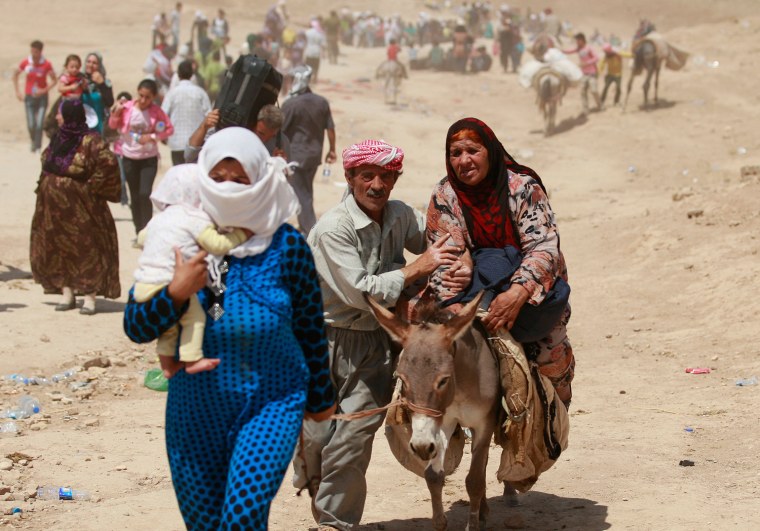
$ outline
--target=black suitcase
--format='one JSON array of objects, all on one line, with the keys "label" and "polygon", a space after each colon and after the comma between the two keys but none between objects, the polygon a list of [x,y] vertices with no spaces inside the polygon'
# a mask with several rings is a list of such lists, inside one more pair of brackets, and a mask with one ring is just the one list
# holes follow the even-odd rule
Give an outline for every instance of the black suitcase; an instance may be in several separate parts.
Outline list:
[{"label": "black suitcase", "polygon": [[215,108],[220,109],[220,127],[237,125],[254,129],[260,109],[267,104],[276,104],[282,83],[282,75],[266,61],[254,55],[245,55],[238,58],[226,72],[223,84],[215,103]]}]

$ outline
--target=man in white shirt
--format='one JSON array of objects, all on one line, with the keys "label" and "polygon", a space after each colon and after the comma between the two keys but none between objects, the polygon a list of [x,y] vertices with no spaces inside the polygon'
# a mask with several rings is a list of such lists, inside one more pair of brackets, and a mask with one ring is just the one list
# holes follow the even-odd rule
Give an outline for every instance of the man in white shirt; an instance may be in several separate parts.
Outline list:
[{"label": "man in white shirt", "polygon": [[182,2],[177,2],[174,9],[170,15],[170,21],[171,31],[173,39],[173,46],[178,49],[180,45],[179,35],[180,31],[181,20]]},{"label": "man in white shirt", "polygon": [[306,41],[306,46],[304,50],[304,54],[305,64],[312,68],[312,72],[311,79],[313,83],[317,83],[318,75],[321,59],[322,52],[326,45],[326,38],[317,21],[313,20],[309,29],[305,31]]},{"label": "man in white shirt", "polygon": [[178,67],[177,71],[180,81],[176,87],[170,89],[163,101],[162,108],[169,117],[175,129],[173,134],[168,140],[168,144],[171,151],[173,165],[181,164],[185,162],[184,156],[185,148],[192,134],[204,120],[207,113],[212,109],[209,98],[205,91],[190,81],[193,74],[192,60],[184,60]]}]

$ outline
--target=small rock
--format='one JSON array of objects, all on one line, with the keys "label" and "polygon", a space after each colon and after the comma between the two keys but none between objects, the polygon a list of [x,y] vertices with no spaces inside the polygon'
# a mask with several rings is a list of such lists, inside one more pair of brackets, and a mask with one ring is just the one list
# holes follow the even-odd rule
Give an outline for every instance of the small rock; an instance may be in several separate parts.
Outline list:
[{"label": "small rock", "polygon": [[691,210],[687,212],[687,218],[690,219],[694,218],[701,217],[703,216],[704,212],[701,208],[697,210]]},{"label": "small rock", "polygon": [[127,365],[125,361],[119,358],[114,358],[116,359],[111,359],[110,361],[113,366],[120,367],[126,367],[126,365]]},{"label": "small rock", "polygon": [[90,462],[92,460],[91,457],[87,457],[83,460],[86,462]]},{"label": "small rock", "polygon": [[0,495],[8,494],[12,489],[10,486],[6,485],[0,485]]},{"label": "small rock", "polygon": [[521,529],[525,528],[525,524],[524,519],[521,514],[514,514],[509,518],[504,521],[504,529]]},{"label": "small rock", "polygon": [[627,394],[625,390],[621,390],[620,389],[619,394],[623,395]]},{"label": "small rock", "polygon": [[51,400],[56,401],[61,401],[64,397],[64,395],[59,392],[54,392],[52,393],[47,393],[47,395]]},{"label": "small rock", "polygon": [[719,360],[719,356],[716,355],[711,358],[711,361],[715,361]]},{"label": "small rock", "polygon": [[94,393],[94,389],[92,388],[83,388],[76,391],[75,394],[76,397],[81,400],[90,398]]},{"label": "small rock", "polygon": [[690,467],[695,466],[695,462],[691,460],[687,460],[685,459],[680,461],[679,462],[679,466],[686,467]]},{"label": "small rock", "polygon": [[94,358],[87,361],[82,366],[87,370],[94,367],[101,368],[105,368],[111,366],[111,362],[109,358],[105,357],[97,357],[99,358]]},{"label": "small rock", "polygon": [[44,334],[40,336],[40,341],[47,343],[48,343],[51,341],[49,337],[46,335]]},{"label": "small rock", "polygon": [[32,499],[36,499],[37,495],[37,489],[34,487],[28,487],[23,490],[23,493],[25,500]]},{"label": "small rock", "polygon": [[127,470],[127,466],[125,465],[120,465],[114,468],[115,471],[125,471]]},{"label": "small rock", "polygon": [[29,462],[25,459],[22,459],[18,461],[18,464],[21,466],[27,466]]},{"label": "small rock", "polygon": [[11,460],[7,459],[0,459],[0,471],[10,471],[13,467],[13,463]]},{"label": "small rock", "polygon": [[102,460],[106,459],[106,457],[102,455],[98,456],[99,461],[100,460]]},{"label": "small rock", "polygon": [[107,369],[100,367],[94,366],[87,369],[86,374],[88,381],[95,380],[107,373]]},{"label": "small rock", "polygon": [[99,425],[99,419],[95,418],[91,419],[89,419],[84,422],[85,426],[90,427],[100,426]]},{"label": "small rock", "polygon": [[605,337],[606,339],[610,339],[614,336],[611,334],[606,334]]},{"label": "small rock", "polygon": [[71,416],[75,416],[79,414],[79,413],[78,409],[74,408],[71,408],[66,411],[66,412],[67,415]]},{"label": "small rock", "polygon": [[73,403],[73,399],[72,399],[68,397],[63,397],[60,401],[62,405],[69,405]]}]

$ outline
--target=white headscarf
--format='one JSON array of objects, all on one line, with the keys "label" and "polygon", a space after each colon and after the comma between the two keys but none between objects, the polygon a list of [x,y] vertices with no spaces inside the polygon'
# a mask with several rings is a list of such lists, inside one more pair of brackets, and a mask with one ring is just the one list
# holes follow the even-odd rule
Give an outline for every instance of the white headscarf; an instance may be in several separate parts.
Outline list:
[{"label": "white headscarf", "polygon": [[[295,193],[286,179],[287,164],[281,157],[270,157],[260,139],[250,130],[239,127],[228,127],[211,135],[200,152],[198,163],[200,170],[199,178],[201,202],[204,210],[219,227],[236,227],[249,229],[254,233],[253,237],[230,252],[233,256],[241,258],[262,253],[270,246],[274,234],[283,223],[301,210]],[[250,185],[231,182],[214,182],[208,173],[225,158],[232,158],[238,161],[251,181]]]}]

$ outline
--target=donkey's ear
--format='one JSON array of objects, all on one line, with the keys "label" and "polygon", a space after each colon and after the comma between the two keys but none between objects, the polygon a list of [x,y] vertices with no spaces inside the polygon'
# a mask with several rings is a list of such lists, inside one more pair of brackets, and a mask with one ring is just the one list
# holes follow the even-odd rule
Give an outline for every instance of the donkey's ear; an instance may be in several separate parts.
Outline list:
[{"label": "donkey's ear", "polygon": [[456,316],[449,320],[444,326],[446,336],[452,343],[464,334],[467,330],[475,317],[477,313],[480,302],[485,292],[480,292],[473,300],[465,305]]},{"label": "donkey's ear", "polygon": [[403,346],[408,338],[409,329],[410,325],[401,320],[401,319],[378,303],[365,292],[363,296],[380,325],[389,333],[393,340],[399,343]]}]

